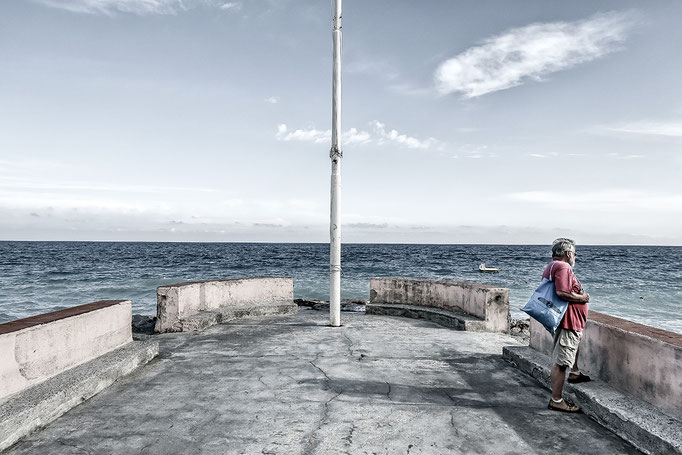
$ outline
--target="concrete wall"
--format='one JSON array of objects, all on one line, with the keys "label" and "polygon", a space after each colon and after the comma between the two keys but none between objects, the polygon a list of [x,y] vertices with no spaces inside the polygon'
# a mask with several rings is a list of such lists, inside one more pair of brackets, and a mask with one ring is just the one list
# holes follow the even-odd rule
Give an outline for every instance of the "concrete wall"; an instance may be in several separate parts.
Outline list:
[{"label": "concrete wall", "polygon": [[[580,349],[580,367],[617,389],[641,399],[678,418],[682,418],[682,335],[644,325],[596,312],[590,310]],[[530,330],[531,334],[530,347],[551,356],[552,344],[551,336],[541,324],[531,319]]]},{"label": "concrete wall", "polygon": [[132,341],[132,331],[131,327],[132,307],[130,301],[102,301],[10,322],[0,325],[0,400],[8,396],[47,379],[68,369],[111,351]]},{"label": "concrete wall", "polygon": [[177,321],[200,311],[208,311],[230,306],[264,305],[281,302],[293,302],[293,279],[289,277],[274,277],[272,278],[255,278],[212,280],[182,283],[163,286],[157,288],[157,320],[155,328],[157,332],[173,331]]},{"label": "concrete wall", "polygon": [[491,331],[504,332],[509,331],[509,289],[474,283],[440,280],[397,278],[373,278],[370,282],[370,304],[377,303],[418,305],[445,309],[453,311],[466,313],[480,318],[486,321],[486,328]]}]

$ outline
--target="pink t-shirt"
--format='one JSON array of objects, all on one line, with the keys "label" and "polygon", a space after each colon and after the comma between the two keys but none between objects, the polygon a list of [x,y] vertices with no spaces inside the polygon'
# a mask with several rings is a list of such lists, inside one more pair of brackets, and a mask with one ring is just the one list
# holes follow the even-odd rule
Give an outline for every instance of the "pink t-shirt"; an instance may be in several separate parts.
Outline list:
[{"label": "pink t-shirt", "polygon": [[[552,279],[555,284],[555,290],[570,293],[580,293],[583,289],[569,264],[562,261],[552,261],[546,268],[543,273],[542,277],[549,279],[550,268],[552,271]],[[585,326],[588,310],[588,303],[576,303],[570,302],[560,325],[560,327],[578,331],[582,331]]]}]

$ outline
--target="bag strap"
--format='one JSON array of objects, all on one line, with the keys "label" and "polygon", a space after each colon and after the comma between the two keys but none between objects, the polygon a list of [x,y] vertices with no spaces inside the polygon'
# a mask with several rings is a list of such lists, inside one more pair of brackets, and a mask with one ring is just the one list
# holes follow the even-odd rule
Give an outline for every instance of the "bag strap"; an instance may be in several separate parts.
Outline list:
[{"label": "bag strap", "polygon": [[[558,261],[552,261],[550,268],[549,276],[549,280],[552,281],[553,281],[552,276],[552,272],[554,264]],[[579,286],[581,290],[585,290],[584,289],[581,284],[577,277],[575,277],[576,281],[577,281]]]}]

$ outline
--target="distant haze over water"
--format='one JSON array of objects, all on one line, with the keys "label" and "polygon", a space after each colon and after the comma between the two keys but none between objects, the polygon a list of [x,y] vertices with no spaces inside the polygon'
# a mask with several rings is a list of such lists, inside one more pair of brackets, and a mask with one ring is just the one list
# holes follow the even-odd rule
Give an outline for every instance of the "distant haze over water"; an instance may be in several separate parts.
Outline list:
[{"label": "distant haze over water", "polygon": [[[132,299],[134,313],[156,314],[156,286],[182,281],[265,276],[293,276],[296,298],[329,300],[329,248],[327,244],[237,243],[125,243],[89,242],[0,242],[0,323],[33,315],[103,299]],[[369,296],[369,279],[383,276],[440,279],[476,282],[509,288],[512,317],[526,317],[520,310],[540,281],[541,272],[550,259],[550,247],[534,245],[425,245],[403,244],[344,244],[342,254],[342,298],[368,300]],[[651,246],[579,246],[575,271],[591,298],[590,309],[682,334],[682,274],[681,247]],[[477,271],[480,263],[501,269],[498,274],[484,274]]]}]

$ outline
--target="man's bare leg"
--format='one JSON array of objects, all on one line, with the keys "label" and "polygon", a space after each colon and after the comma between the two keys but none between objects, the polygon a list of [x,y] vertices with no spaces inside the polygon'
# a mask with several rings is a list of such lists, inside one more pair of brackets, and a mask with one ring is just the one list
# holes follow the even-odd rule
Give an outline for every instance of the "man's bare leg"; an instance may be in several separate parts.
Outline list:
[{"label": "man's bare leg", "polygon": [[566,373],[566,366],[561,366],[555,363],[551,370],[550,376],[552,387],[552,398],[556,401],[562,400],[562,395]]}]

